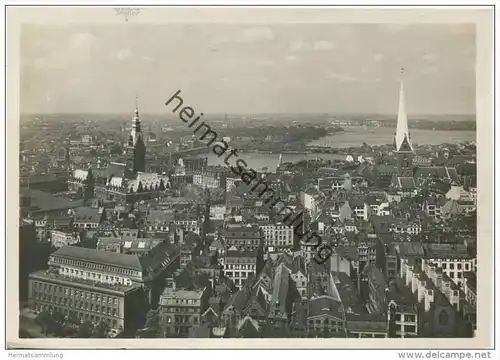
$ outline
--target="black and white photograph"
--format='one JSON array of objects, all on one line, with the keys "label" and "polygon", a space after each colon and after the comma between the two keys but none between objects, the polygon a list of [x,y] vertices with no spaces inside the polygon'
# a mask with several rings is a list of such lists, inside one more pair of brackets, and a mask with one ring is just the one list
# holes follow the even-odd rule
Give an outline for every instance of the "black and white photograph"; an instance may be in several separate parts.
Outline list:
[{"label": "black and white photograph", "polygon": [[[17,340],[59,341],[82,339],[101,342],[186,339],[199,340],[292,339],[297,346],[308,339],[330,339],[332,344],[359,344],[368,339],[382,348],[392,339],[404,341],[454,339],[465,344],[479,336],[492,336],[491,325],[477,319],[493,318],[493,259],[481,260],[493,254],[492,155],[492,111],[478,110],[478,27],[474,21],[403,21],[387,12],[386,21],[356,21],[354,8],[346,21],[315,21],[308,9],[156,8],[116,7],[44,8],[48,21],[24,21],[19,25],[18,54],[18,119],[6,118],[18,126],[17,153],[7,150],[7,157],[16,158],[16,192],[8,187],[6,196],[17,197],[6,209],[16,224],[19,248],[6,256],[18,259],[16,281],[8,290],[16,295]],[[147,15],[159,10],[166,21],[147,21]],[[293,20],[273,20],[281,12],[292,15]],[[343,10],[332,8],[323,11],[334,14]],[[487,225],[477,232],[480,219]]]}]

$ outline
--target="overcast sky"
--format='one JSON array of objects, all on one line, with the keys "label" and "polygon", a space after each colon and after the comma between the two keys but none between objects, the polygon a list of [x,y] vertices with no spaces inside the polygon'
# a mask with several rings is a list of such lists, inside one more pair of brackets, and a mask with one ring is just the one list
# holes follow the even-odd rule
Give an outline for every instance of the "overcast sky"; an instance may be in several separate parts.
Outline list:
[{"label": "overcast sky", "polygon": [[24,26],[21,38],[21,111],[32,113],[132,113],[137,91],[141,111],[145,113],[166,113],[164,103],[177,89],[181,89],[186,104],[191,105],[197,113],[307,113],[311,112],[346,113],[397,113],[400,68],[404,66],[407,110],[411,114],[475,114],[475,29],[473,25],[449,25],[308,24],[232,25],[228,24],[154,25],[125,23],[121,25],[102,25],[55,27],[40,25]]}]

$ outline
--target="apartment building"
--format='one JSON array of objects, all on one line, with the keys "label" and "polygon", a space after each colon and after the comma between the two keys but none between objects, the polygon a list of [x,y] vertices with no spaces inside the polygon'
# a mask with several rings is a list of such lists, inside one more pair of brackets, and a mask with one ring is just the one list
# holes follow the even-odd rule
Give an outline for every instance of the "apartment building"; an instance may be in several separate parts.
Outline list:
[{"label": "apartment building", "polygon": [[447,276],[452,279],[454,283],[460,286],[464,280],[464,273],[469,271],[476,272],[476,259],[467,251],[467,247],[463,244],[438,244],[430,243],[428,244],[423,244],[425,254],[422,259],[423,266],[429,263],[433,263],[440,267]]},{"label": "apartment building", "polygon": [[168,273],[178,268],[178,253],[167,244],[162,243],[148,253],[141,256],[102,251],[72,246],[66,246],[59,249],[50,256],[48,264],[49,269],[35,272],[29,275],[29,306],[37,311],[44,311],[58,312],[68,316],[75,316],[81,321],[90,321],[95,322],[106,321],[114,328],[134,328],[139,325],[140,318],[150,305],[157,301],[159,288],[163,282],[163,277]]},{"label": "apartment building", "polygon": [[289,248],[293,246],[294,236],[294,232],[293,225],[289,226],[283,223],[279,222],[277,223],[263,222],[258,225],[262,232],[264,236],[264,244],[267,248],[271,247],[274,249],[282,249]]},{"label": "apartment building", "polygon": [[80,242],[80,238],[79,234],[74,232],[64,231],[52,230],[51,233],[51,244],[56,248],[58,248],[69,245],[73,245],[79,242]]},{"label": "apartment building", "polygon": [[223,238],[227,248],[235,247],[238,249],[245,248],[243,249],[254,251],[259,251],[263,247],[265,238],[264,234],[260,228],[256,225],[249,225],[232,224],[227,226],[224,230],[224,234]]},{"label": "apartment building", "polygon": [[171,286],[167,286],[161,295],[159,303],[160,325],[164,337],[188,337],[190,330],[198,328],[202,321],[202,315],[208,306],[208,301],[210,294],[208,287],[193,290],[177,289],[174,282]]},{"label": "apartment building", "polygon": [[232,251],[230,250],[225,252],[224,267],[224,275],[229,278],[233,281],[236,287],[241,288],[246,280],[251,276],[256,275],[257,271],[257,261],[258,259],[257,252],[253,251]]}]

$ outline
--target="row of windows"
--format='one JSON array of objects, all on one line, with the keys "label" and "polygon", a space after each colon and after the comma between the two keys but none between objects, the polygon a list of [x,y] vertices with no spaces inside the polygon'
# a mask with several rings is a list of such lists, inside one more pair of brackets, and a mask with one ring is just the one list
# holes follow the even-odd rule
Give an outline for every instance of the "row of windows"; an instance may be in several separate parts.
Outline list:
[{"label": "row of windows", "polygon": [[105,272],[109,272],[125,274],[129,275],[140,276],[140,273],[137,271],[116,267],[102,264],[98,264],[84,261],[80,261],[63,258],[51,256],[51,261],[57,263],[72,266],[76,266],[82,268],[88,268],[98,270]]},{"label": "row of windows", "polygon": [[53,295],[58,296],[63,294],[67,296],[89,300],[111,304],[118,305],[118,298],[113,296],[108,296],[97,293],[86,291],[78,290],[62,286],[56,285],[47,284],[42,282],[33,281],[33,293],[46,293],[49,295]]},{"label": "row of windows", "polygon": [[81,228],[97,228],[99,225],[99,223],[83,223],[75,222],[75,226]]},{"label": "row of windows", "polygon": [[174,324],[198,324],[199,320],[198,316],[187,316],[177,315],[173,317],[167,316],[166,319],[166,323],[168,324],[172,324],[172,319],[174,322]]},{"label": "row of windows", "polygon": [[91,303],[84,301],[80,301],[52,295],[45,294],[34,292],[32,298],[43,301],[66,306],[74,309],[78,309],[101,313],[110,316],[118,316],[118,311],[117,307],[105,306],[100,305]]},{"label": "row of windows", "polygon": [[225,275],[228,277],[232,279],[233,277],[236,278],[245,278],[245,279],[249,277],[254,272],[250,271],[248,273],[245,271],[238,272],[234,272],[234,274],[233,276],[233,272],[227,272],[226,270]]},{"label": "row of windows", "polygon": [[61,267],[60,270],[61,275],[77,277],[100,282],[104,282],[116,284],[121,284],[129,286],[132,284],[132,280],[125,278],[116,276],[108,275],[92,272],[85,272],[81,270],[73,269],[71,268]]},{"label": "row of windows", "polygon": [[[198,313],[200,312],[200,308],[199,305],[196,307],[172,307],[174,306],[168,307],[164,307],[164,311],[167,313],[173,313],[177,312],[186,313]],[[171,305],[174,303],[172,302],[167,302],[167,304]]]},{"label": "row of windows", "polygon": [[256,265],[238,265],[226,264],[225,268],[228,269],[233,270],[231,269],[238,270],[255,270]]},{"label": "row of windows", "polygon": [[293,236],[291,233],[289,236],[273,236],[272,234],[268,235],[266,233],[265,240],[269,241],[270,240],[291,240]]},{"label": "row of windows", "polygon": [[260,240],[256,240],[238,239],[226,239],[227,244],[230,245],[258,245],[260,242]]},{"label": "row of windows", "polygon": [[89,321],[93,322],[98,323],[102,321],[108,322],[114,329],[119,327],[119,320],[102,316],[71,310],[67,309],[69,308],[64,308],[51,305],[41,304],[36,303],[35,308],[36,311],[42,311],[57,312],[67,316],[74,315],[81,321]]},{"label": "row of windows", "polygon": [[[464,269],[465,271],[469,271],[470,269],[470,263],[465,263],[464,265]],[[443,262],[441,265],[442,269],[444,270],[448,268],[448,264]],[[457,263],[456,265],[456,269],[458,270],[462,270],[462,263]],[[455,263],[449,263],[449,269],[451,270],[455,269]]]},{"label": "row of windows", "polygon": [[190,305],[198,305],[200,304],[200,300],[196,299],[167,299],[167,303],[172,304]]}]

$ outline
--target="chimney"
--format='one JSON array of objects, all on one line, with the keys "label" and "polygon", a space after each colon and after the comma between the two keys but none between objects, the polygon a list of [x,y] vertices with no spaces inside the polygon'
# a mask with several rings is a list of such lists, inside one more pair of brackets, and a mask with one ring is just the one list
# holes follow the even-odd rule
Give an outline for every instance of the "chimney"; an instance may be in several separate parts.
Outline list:
[{"label": "chimney", "polygon": [[427,290],[425,293],[425,310],[427,313],[430,309],[434,301],[434,291],[432,290]]}]

